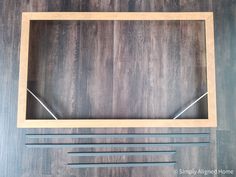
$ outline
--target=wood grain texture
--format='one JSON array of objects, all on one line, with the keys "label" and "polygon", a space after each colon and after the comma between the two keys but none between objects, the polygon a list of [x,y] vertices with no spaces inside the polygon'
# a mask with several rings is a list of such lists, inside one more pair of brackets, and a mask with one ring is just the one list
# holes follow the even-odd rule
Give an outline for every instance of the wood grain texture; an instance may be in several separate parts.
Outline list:
[{"label": "wood grain texture", "polygon": [[88,21],[99,20],[103,21],[112,20],[122,21],[133,20],[137,21],[144,20],[161,20],[159,21],[166,20],[206,20],[211,16],[211,12],[174,12],[176,13],[170,12],[163,12],[165,13],[153,12],[146,13],[140,12],[131,12],[133,13],[127,12],[79,12],[81,13],[73,12],[23,12],[23,15],[29,19],[30,20],[83,20]]},{"label": "wood grain texture", "polygon": [[[73,160],[66,157],[67,150],[28,149],[24,146],[25,138],[25,133],[69,133],[73,132],[86,133],[135,133],[152,132],[156,133],[161,132],[211,132],[210,140],[211,144],[209,148],[201,149],[197,148],[187,149],[178,149],[176,160],[178,163],[176,168],[187,169],[199,168],[210,169],[232,169],[236,170],[235,151],[235,119],[236,115],[234,107],[236,94],[235,89],[236,86],[234,80],[235,52],[234,48],[236,39],[235,30],[236,0],[231,0],[227,1],[223,0],[208,0],[204,1],[200,0],[191,1],[187,0],[176,0],[160,1],[152,0],[148,1],[144,0],[85,0],[62,0],[50,1],[42,0],[38,1],[28,0],[19,1],[7,0],[4,0],[0,2],[0,68],[1,72],[0,77],[0,98],[1,102],[0,111],[0,118],[1,122],[0,127],[0,152],[0,166],[1,176],[20,177],[18,176],[29,177],[33,176],[42,177],[77,177],[106,176],[119,177],[123,176],[128,177],[141,177],[145,176],[154,177],[158,176],[162,177],[171,177],[175,176],[173,168],[155,168],[151,167],[141,168],[121,168],[72,170],[64,166],[64,163]],[[193,129],[165,128],[135,128],[99,129],[16,129],[18,76],[20,29],[20,15],[22,11],[129,11],[209,11],[214,10],[215,16],[215,32],[216,54],[218,117],[219,123],[217,129],[213,129],[197,128]],[[82,158],[74,159],[77,163],[79,161],[96,162],[103,161],[105,162],[135,160],[159,160],[154,157],[141,157],[134,159],[132,157],[106,158],[86,159]],[[132,142],[132,139],[120,140],[108,140],[107,138],[106,142]],[[101,140],[81,140],[78,142],[101,142]],[[159,141],[155,139],[141,139],[142,142]],[[63,142],[76,141],[67,139]]]},{"label": "wood grain texture", "polygon": [[[206,70],[205,54],[209,58],[209,62],[214,59],[209,55],[211,46],[207,39],[207,53],[205,53],[204,36],[204,28],[203,21],[195,21],[196,25],[191,21],[169,21],[165,22],[155,21],[150,21],[146,22],[140,21],[110,21],[102,22],[88,21],[72,22],[78,24],[82,27],[75,28],[67,22],[40,22],[44,27],[40,29],[38,22],[32,21],[30,38],[32,39],[30,45],[30,57],[29,65],[33,65],[29,70],[29,80],[35,84],[50,90],[48,97],[50,103],[60,111],[59,118],[69,117],[90,118],[170,118],[186,106],[190,99],[193,100],[199,93],[195,92],[206,92]],[[24,13],[24,17],[31,18],[37,17],[38,19],[46,17],[53,19],[63,19],[66,17],[83,19],[117,19],[143,19],[144,13],[61,13]],[[190,19],[191,15],[197,15],[199,19],[204,19],[206,14],[208,18],[213,14],[207,13],[145,13],[149,20],[154,19],[166,20],[175,19]],[[207,37],[212,38],[209,27],[213,22],[206,19]],[[52,40],[50,32],[57,31],[58,26],[63,29],[62,33],[56,33],[56,38]],[[182,91],[187,98],[185,98],[180,109],[178,99]],[[41,79],[47,79],[40,84],[40,79],[34,80],[33,75],[46,75]],[[151,122],[145,126],[151,125],[156,126],[168,125],[163,122]],[[136,125],[130,120],[126,120],[122,123],[125,127]],[[188,27],[195,36],[195,39],[190,35],[186,35]],[[40,68],[46,68],[50,67],[50,73],[42,72]],[[107,120],[102,123],[103,127],[113,124]],[[191,51],[185,50],[186,53],[181,53],[182,43],[184,47]],[[196,110],[194,115],[187,115],[187,117],[194,117],[199,118]],[[75,122],[84,128],[84,121]],[[177,123],[173,123],[169,126],[181,125],[181,120]],[[38,121],[37,123],[41,128],[44,121]],[[28,108],[32,114],[31,104],[29,100]],[[91,121],[91,127],[99,126]],[[68,37],[67,32],[74,35],[72,38]],[[46,54],[43,59],[39,58],[42,53]],[[202,110],[197,110],[206,117],[207,112],[204,114]],[[37,46],[39,40],[44,40],[44,42],[40,42],[41,46]],[[37,90],[35,87],[31,86],[30,90]],[[204,126],[212,126],[206,122]],[[68,123],[63,127],[70,127]],[[191,97],[186,92],[193,94]],[[186,124],[183,122],[183,126],[189,126]],[[186,89],[181,86],[187,85]],[[33,122],[26,127],[32,126]],[[197,24],[201,29],[195,27]],[[66,114],[67,110],[72,111]],[[45,96],[45,92],[40,94]],[[88,113],[83,114],[84,110]],[[208,81],[211,82],[211,76]],[[194,16],[191,18],[195,20]],[[181,84],[185,82],[188,84]]]},{"label": "wood grain texture", "polygon": [[213,7],[215,12],[215,25],[219,26],[215,30],[215,34],[217,37],[215,38],[216,48],[216,62],[217,94],[217,98],[218,108],[220,108],[217,113],[219,117],[218,122],[219,126],[218,127],[216,136],[217,144],[217,155],[218,163],[217,161],[218,168],[227,169],[225,168],[234,170],[234,175],[235,177],[236,165],[236,161],[235,159],[236,155],[235,148],[236,144],[235,139],[236,132],[235,129],[235,125],[231,122],[235,122],[236,118],[235,102],[236,98],[236,82],[234,82],[235,78],[234,77],[236,73],[236,68],[235,70],[236,62],[235,57],[236,51],[233,49],[236,44],[236,37],[235,33],[236,29],[236,24],[234,19],[236,18],[236,0],[224,2],[226,1],[219,1],[215,2]]},{"label": "wood grain texture", "polygon": [[28,18],[24,15],[22,13],[21,36],[21,45],[20,59],[21,57],[20,64],[19,73],[20,77],[19,78],[18,103],[18,119],[17,117],[18,124],[20,124],[25,121],[24,116],[21,115],[24,115],[26,112],[26,104],[24,104],[24,103],[27,98],[27,82],[24,82],[27,80],[28,66],[28,56],[29,50],[30,26],[30,22]]}]

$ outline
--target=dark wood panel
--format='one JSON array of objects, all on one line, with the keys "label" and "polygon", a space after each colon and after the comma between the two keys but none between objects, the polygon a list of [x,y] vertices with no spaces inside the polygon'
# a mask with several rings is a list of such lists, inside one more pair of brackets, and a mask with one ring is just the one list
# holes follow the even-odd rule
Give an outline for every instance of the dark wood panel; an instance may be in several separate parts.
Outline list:
[{"label": "dark wood panel", "polygon": [[[19,56],[20,16],[21,11],[206,11],[211,10],[214,5],[215,19],[216,59],[217,67],[217,85],[219,130],[216,135],[216,129],[211,129],[210,148],[201,149],[197,148],[189,149],[180,149],[176,158],[178,162],[177,168],[188,169],[198,168],[211,169],[232,169],[236,167],[235,162],[235,125],[234,123],[236,115],[233,106],[235,102],[235,91],[234,72],[235,61],[234,57],[235,29],[235,22],[234,18],[236,10],[235,0],[211,0],[207,1],[195,0],[172,0],[160,1],[152,0],[148,1],[144,0],[117,0],[113,1],[101,0],[90,1],[84,0],[61,0],[51,1],[41,0],[37,1],[31,0],[16,1],[10,0],[4,0],[0,2],[0,75],[0,85],[0,135],[0,166],[1,176],[19,177],[20,176],[29,177],[33,176],[42,177],[52,177],[57,176],[61,177],[111,176],[158,176],[173,177],[173,169],[151,168],[114,168],[106,169],[72,170],[64,166],[65,162],[72,161],[65,156],[67,150],[46,150],[29,149],[24,146],[25,141],[25,133],[70,133],[74,132],[87,133],[116,133],[160,132],[200,132],[209,131],[209,129],[166,129],[96,129],[16,129],[17,90]],[[102,159],[104,161],[110,161],[127,160],[122,157],[119,159],[112,157]],[[102,140],[80,140],[80,142],[99,142]],[[113,142],[132,142],[133,140],[113,140]],[[151,157],[142,157],[138,160],[155,160]],[[94,162],[93,159],[88,159],[87,162]],[[149,142],[148,138],[141,141]],[[76,141],[69,139],[65,141]],[[98,162],[101,159],[94,159]],[[70,34],[71,37],[75,34]]]},{"label": "dark wood panel", "polygon": [[234,47],[236,44],[236,25],[235,21],[236,15],[236,0],[231,0],[229,1],[216,1],[214,4],[215,19],[215,24],[216,56],[217,85],[218,115],[218,121],[219,125],[217,130],[217,165],[219,169],[227,169],[234,170],[234,174],[230,176],[235,176],[236,172],[236,151],[234,150],[236,145],[235,138],[236,132],[234,121],[235,123],[236,117],[235,101],[236,99],[236,84],[235,80],[236,70],[236,62],[235,58],[236,54]]},{"label": "dark wood panel", "polygon": [[[30,46],[29,77],[29,88],[43,99],[60,118],[171,118],[194,100],[207,91],[206,85],[206,69],[204,24],[203,21],[124,21],[126,22],[100,21],[78,22],[74,21],[68,22],[37,21],[31,23]],[[50,117],[32,95],[28,94],[28,101],[27,108],[29,118],[45,118]],[[197,104],[185,114],[181,117],[188,118],[207,118],[207,98]]]}]

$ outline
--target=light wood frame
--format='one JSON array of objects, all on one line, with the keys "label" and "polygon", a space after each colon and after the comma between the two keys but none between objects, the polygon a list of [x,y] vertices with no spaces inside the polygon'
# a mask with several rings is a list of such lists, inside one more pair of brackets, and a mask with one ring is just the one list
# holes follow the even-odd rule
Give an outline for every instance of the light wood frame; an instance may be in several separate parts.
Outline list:
[{"label": "light wood frame", "polygon": [[[215,80],[215,67],[214,44],[214,37],[213,12],[23,12],[22,15],[21,38],[20,55],[19,91],[18,92],[18,108],[17,127],[24,128],[54,128],[99,127],[172,127],[217,127],[216,95]],[[26,118],[27,91],[28,63],[29,43],[30,21],[33,20],[203,20],[205,23],[205,32],[207,67],[207,79],[208,101],[208,119],[175,119],[177,120],[169,119],[89,119],[91,120],[85,119],[81,120],[77,119],[49,120],[40,120],[38,119],[34,120]]]}]

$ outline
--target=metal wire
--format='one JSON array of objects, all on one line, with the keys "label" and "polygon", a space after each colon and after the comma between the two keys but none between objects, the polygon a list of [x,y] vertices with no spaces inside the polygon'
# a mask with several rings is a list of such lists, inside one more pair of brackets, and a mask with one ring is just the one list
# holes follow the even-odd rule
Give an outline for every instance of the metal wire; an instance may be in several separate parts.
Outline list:
[{"label": "metal wire", "polygon": [[56,120],[58,120],[58,119],[50,110],[36,95],[29,89],[27,87],[27,91],[41,104],[52,117]]},{"label": "metal wire", "polygon": [[195,104],[208,94],[208,92],[205,93],[193,102],[183,110],[174,117],[173,119],[177,119],[179,117],[186,111]]}]

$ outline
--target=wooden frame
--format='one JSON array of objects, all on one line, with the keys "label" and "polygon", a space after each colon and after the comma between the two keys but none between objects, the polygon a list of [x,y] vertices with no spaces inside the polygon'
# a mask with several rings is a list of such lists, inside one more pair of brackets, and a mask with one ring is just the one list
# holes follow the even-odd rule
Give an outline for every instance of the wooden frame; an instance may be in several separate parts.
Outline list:
[{"label": "wooden frame", "polygon": [[[216,99],[215,74],[214,38],[213,12],[23,12],[22,15],[21,40],[20,53],[20,66],[19,81],[18,104],[18,111],[17,126],[23,128],[65,128],[88,127],[217,127]],[[207,79],[208,101],[208,119],[151,119],[103,119],[81,120],[77,119],[59,120],[38,120],[26,119],[27,84],[28,64],[29,41],[30,23],[31,20],[203,20],[205,23],[206,51],[207,65]]]}]

